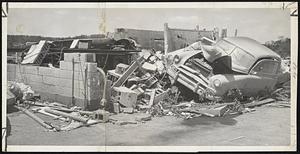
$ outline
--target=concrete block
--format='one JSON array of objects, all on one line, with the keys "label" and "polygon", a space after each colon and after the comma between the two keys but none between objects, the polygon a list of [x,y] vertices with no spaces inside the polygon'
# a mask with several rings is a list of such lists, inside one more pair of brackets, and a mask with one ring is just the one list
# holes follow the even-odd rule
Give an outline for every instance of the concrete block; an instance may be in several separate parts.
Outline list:
[{"label": "concrete block", "polygon": [[53,94],[60,94],[59,90],[58,92],[58,87],[55,85],[49,85],[43,84],[42,87],[43,91]]},{"label": "concrete block", "polygon": [[[78,72],[81,71],[79,72],[84,72],[85,70],[85,68],[87,68],[87,72],[97,72],[97,63],[90,63],[86,62],[88,63],[82,62],[74,62],[74,71]],[[71,70],[73,69],[72,66],[73,68],[72,62],[60,61],[60,69],[65,70],[73,71]]]},{"label": "concrete block", "polygon": [[84,60],[84,62],[96,62],[96,54],[94,53],[81,53],[80,57],[81,55],[81,60]]},{"label": "concrete block", "polygon": [[53,85],[53,86],[57,85],[58,80],[57,79],[59,78],[44,75],[43,77],[42,75],[43,82],[44,84]]},{"label": "concrete block", "polygon": [[43,81],[43,77],[41,75],[29,74],[23,74],[26,75],[27,79],[29,83],[35,82],[39,82],[42,83]]},{"label": "concrete block", "polygon": [[[60,61],[60,69],[64,70],[68,70],[72,71],[73,69],[73,64],[72,62],[64,61]],[[83,62],[74,62],[74,71],[83,71],[84,73],[85,67],[85,66]]]},{"label": "concrete block", "polygon": [[97,63],[96,63],[89,62],[85,63],[87,67],[88,71],[87,69],[87,72],[95,72],[93,73],[97,72]]},{"label": "concrete block", "polygon": [[72,62],[73,58],[74,60],[74,62],[79,62],[79,56],[77,56],[81,53],[64,53],[64,61],[68,62]]},{"label": "concrete block", "polygon": [[87,72],[87,79],[93,80],[97,80],[98,82],[98,80],[102,81],[103,80],[103,76],[98,72]]},{"label": "concrete block", "polygon": [[94,89],[88,88],[87,91],[87,99],[90,100],[101,99],[103,95],[103,90],[98,89]]},{"label": "concrete block", "polygon": [[77,106],[83,108],[85,110],[87,107],[89,102],[87,102],[83,99],[78,99],[76,97],[74,102],[76,107]]},{"label": "concrete block", "polygon": [[[72,74],[73,72],[69,70],[65,70],[59,69],[57,71],[58,73],[56,75],[57,78],[69,79],[72,80]],[[81,71],[79,72],[74,71],[74,80],[79,80],[84,81],[85,77],[85,73],[83,71],[81,74]]]},{"label": "concrete block", "polygon": [[127,113],[132,114],[134,111],[135,110],[131,107],[127,107],[125,108],[121,108],[121,110],[123,113]]},{"label": "concrete block", "polygon": [[[57,79],[57,83],[56,81],[55,85],[62,87],[72,88],[72,79],[67,79],[59,78],[55,78]],[[74,81],[74,87],[75,85],[75,79]]]},{"label": "concrete block", "polygon": [[[51,97],[55,99],[55,101],[59,102],[68,106],[69,107],[73,106],[72,101],[72,99],[73,98],[64,96],[56,94],[55,95],[51,95]],[[75,103],[75,99],[74,102],[75,106],[76,104]]]},{"label": "concrete block", "polygon": [[88,87],[93,88],[97,88],[101,86],[104,86],[103,80],[99,80],[97,77],[92,77],[94,78],[87,78],[87,83]]},{"label": "concrete block", "polygon": [[20,73],[25,73],[26,69],[25,71],[25,66],[23,65],[19,65],[17,66],[16,67],[16,71]]},{"label": "concrete block", "polygon": [[77,98],[84,99],[85,97],[85,93],[84,89],[74,89],[74,97]]},{"label": "concrete block", "polygon": [[71,97],[72,97],[72,89],[67,87],[62,87],[56,86],[55,88],[57,89],[56,94],[58,94],[62,96]]},{"label": "concrete block", "polygon": [[29,66],[21,66],[24,67],[25,71],[24,69],[25,72],[23,73],[32,74],[39,74],[39,67],[37,66],[33,66],[27,65]]},{"label": "concrete block", "polygon": [[16,72],[7,72],[7,80],[10,81],[15,81],[16,77]]},{"label": "concrete block", "polygon": [[22,83],[26,84],[28,83],[28,79],[26,75],[22,73],[16,73],[16,76],[15,81],[20,82],[24,82]]},{"label": "concrete block", "polygon": [[114,87],[112,93],[112,100],[115,102],[117,102],[126,107],[135,107],[136,105],[137,98],[137,94],[133,91],[126,87]]},{"label": "concrete block", "polygon": [[[74,89],[79,89],[84,90],[85,86],[85,85],[84,81],[76,80],[74,80]],[[87,89],[87,86],[86,87]]]},{"label": "concrete block", "polygon": [[115,73],[122,74],[124,73],[129,66],[129,65],[121,63],[117,65],[115,69]]},{"label": "concrete block", "polygon": [[148,71],[155,72],[157,69],[156,65],[146,62],[142,65],[142,68]]},{"label": "concrete block", "polygon": [[[56,86],[63,87],[72,88],[72,79],[67,79],[54,77],[48,76],[43,76],[43,84],[51,85]],[[84,81],[78,80],[74,80],[74,89],[84,89]]]},{"label": "concrete block", "polygon": [[95,62],[96,56],[95,54],[91,53],[64,53],[64,61],[67,62],[72,62],[73,58],[74,60],[74,62]]},{"label": "concrete block", "polygon": [[43,67],[39,67],[39,75],[44,75],[51,76],[55,77],[58,73],[58,70],[61,70],[57,68]]},{"label": "concrete block", "polygon": [[21,79],[21,74],[20,73],[16,73],[15,77],[15,81],[19,82],[20,80],[21,82],[22,77]]},{"label": "concrete block", "polygon": [[18,65],[14,64],[7,64],[7,72],[16,72],[16,66]]},{"label": "concrete block", "polygon": [[[54,77],[48,76],[43,76],[43,82],[44,84],[48,84],[57,86],[62,87],[72,88],[72,79],[67,79]],[[83,89],[84,87],[84,82],[79,80],[74,80],[74,89],[81,88],[79,89]]]},{"label": "concrete block", "polygon": [[36,92],[37,91],[43,91],[43,83],[38,82],[34,82],[30,84],[31,89]]},{"label": "concrete block", "polygon": [[114,113],[120,113],[120,107],[119,103],[113,103],[113,109]]}]

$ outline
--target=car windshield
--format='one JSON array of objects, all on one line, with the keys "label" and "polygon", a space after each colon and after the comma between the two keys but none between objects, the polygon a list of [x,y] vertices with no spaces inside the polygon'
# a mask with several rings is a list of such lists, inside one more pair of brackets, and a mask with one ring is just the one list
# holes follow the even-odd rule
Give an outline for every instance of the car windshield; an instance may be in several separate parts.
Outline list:
[{"label": "car windshield", "polygon": [[230,52],[236,47],[234,45],[226,41],[222,40],[218,41],[215,45],[215,46],[220,48],[225,52],[228,54],[232,53]]},{"label": "car windshield", "polygon": [[245,69],[249,69],[254,63],[255,61],[255,57],[247,52],[238,47],[236,48],[235,48],[233,52],[230,54],[232,61],[233,64],[237,66],[242,67]]}]

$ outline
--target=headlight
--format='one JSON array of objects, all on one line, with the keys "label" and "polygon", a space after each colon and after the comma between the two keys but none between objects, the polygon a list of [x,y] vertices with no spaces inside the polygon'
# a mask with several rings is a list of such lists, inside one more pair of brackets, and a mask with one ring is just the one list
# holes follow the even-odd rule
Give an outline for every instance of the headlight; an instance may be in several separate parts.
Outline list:
[{"label": "headlight", "polygon": [[221,85],[221,81],[219,79],[215,79],[213,82],[214,86],[219,87]]},{"label": "headlight", "polygon": [[173,60],[175,63],[179,63],[180,61],[180,57],[177,55],[175,55],[173,59]]}]

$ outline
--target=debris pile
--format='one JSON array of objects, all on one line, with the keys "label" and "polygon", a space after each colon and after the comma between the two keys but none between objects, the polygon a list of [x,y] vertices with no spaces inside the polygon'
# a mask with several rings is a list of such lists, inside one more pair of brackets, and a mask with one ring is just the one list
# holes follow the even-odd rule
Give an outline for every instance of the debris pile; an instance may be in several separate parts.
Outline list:
[{"label": "debris pile", "polygon": [[[30,86],[26,85],[22,83],[14,82],[8,82],[8,90],[10,93],[10,97],[15,98],[16,101],[11,103],[14,107],[23,112],[47,130],[50,131],[67,131],[84,126],[89,126],[94,124],[106,122],[108,121],[109,113],[103,110],[89,111],[84,111],[79,107],[75,106],[69,107],[61,103],[55,102],[50,103],[46,101],[41,101],[39,94],[34,93]],[[48,122],[39,117],[38,114],[47,116]],[[50,116],[52,119],[48,120]],[[59,122],[59,124],[55,123]]]},{"label": "debris pile", "polygon": [[[30,117],[46,128],[57,131],[69,130],[102,122],[109,122],[120,125],[129,124],[135,124],[150,120],[155,116],[174,116],[179,118],[188,119],[202,116],[217,117],[235,114],[245,113],[255,111],[254,107],[279,101],[289,102],[290,96],[289,76],[288,65],[283,66],[284,70],[282,74],[278,79],[277,85],[278,89],[271,93],[264,94],[255,98],[241,92],[254,93],[258,93],[266,89],[267,85],[256,88],[251,85],[258,79],[262,81],[265,79],[259,76],[253,78],[254,74],[258,73],[252,70],[252,74],[246,74],[242,72],[236,72],[231,67],[231,60],[228,56],[224,56],[225,51],[219,51],[219,47],[206,46],[207,50],[202,50],[201,43],[196,43],[182,50],[174,51],[173,55],[163,55],[161,51],[147,50],[142,50],[135,58],[130,65],[119,63],[114,70],[107,70],[106,82],[104,88],[104,93],[101,102],[101,108],[96,111],[84,111],[80,108],[75,106],[71,108],[56,102],[49,103],[40,101],[40,99],[29,86],[15,82],[10,84],[9,89],[19,102],[17,103],[17,107]],[[52,123],[46,122],[37,117],[25,107],[34,107],[30,110],[55,118],[68,124],[61,126],[56,126]],[[264,67],[260,67],[257,71],[260,71]],[[279,63],[273,59],[273,63]],[[236,58],[234,62],[239,63]],[[219,89],[218,97],[216,94]],[[180,58],[179,54],[183,54]]]},{"label": "debris pile", "polygon": [[122,64],[118,64],[116,68],[108,71],[108,79],[113,82],[111,93],[111,104],[110,112],[126,114],[141,113],[145,113],[154,116],[175,116],[181,118],[187,119],[204,115],[205,116],[215,117],[230,114],[242,113],[243,109],[241,104],[239,101],[227,102],[222,101],[218,102],[215,101],[197,102],[195,100],[187,101],[184,96],[183,91],[176,86],[171,84],[171,83],[166,72],[163,57],[160,51],[156,52],[147,50],[142,52],[142,56],[130,65]]},{"label": "debris pile", "polygon": [[271,94],[273,98],[277,99],[275,100],[290,102],[290,96],[291,98],[290,89],[290,82],[287,82],[285,83],[280,87],[277,89]]},{"label": "debris pile", "polygon": [[[147,50],[143,50],[139,58],[130,65],[120,63],[114,70],[108,70],[108,79],[112,81],[111,100],[111,107],[110,112],[124,115],[136,113],[145,113],[154,116],[173,116],[185,119],[188,119],[201,116],[205,116],[214,117],[245,113],[255,111],[253,107],[271,103],[281,99],[285,101],[291,96],[287,92],[278,90],[271,94],[267,94],[262,97],[260,96],[256,98],[246,96],[238,89],[229,90],[221,99],[205,99],[197,97],[193,97],[198,94],[191,94],[184,89],[182,89],[180,85],[172,84],[168,75],[165,64],[166,60],[160,51]],[[201,59],[194,58],[193,61],[201,62]],[[205,73],[201,75],[207,76],[210,75]],[[188,64],[192,62],[189,60]]]}]

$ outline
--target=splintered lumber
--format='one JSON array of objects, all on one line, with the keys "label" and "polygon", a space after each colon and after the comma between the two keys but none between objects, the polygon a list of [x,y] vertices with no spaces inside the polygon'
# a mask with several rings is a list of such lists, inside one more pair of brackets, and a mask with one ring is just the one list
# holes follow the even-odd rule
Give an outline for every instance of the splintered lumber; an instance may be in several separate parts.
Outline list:
[{"label": "splintered lumber", "polygon": [[50,106],[49,105],[50,108],[55,110],[67,112],[73,112],[74,110],[62,107]]},{"label": "splintered lumber", "polygon": [[152,90],[150,94],[150,98],[148,106],[150,107],[154,104],[154,100],[156,92],[155,88],[154,90]]},{"label": "splintered lumber", "polygon": [[90,119],[82,117],[73,115],[68,113],[65,113],[63,112],[50,109],[44,109],[46,112],[51,113],[57,115],[64,116],[62,117],[67,117],[71,119],[85,123],[88,123],[86,122]]},{"label": "splintered lumber", "polygon": [[28,116],[37,122],[42,126],[47,129],[51,129],[54,128],[40,118],[35,115],[26,109],[22,107],[16,106],[15,107],[22,111]]},{"label": "splintered lumber", "polygon": [[46,104],[38,102],[26,101],[27,104],[36,106],[47,107],[51,107],[51,109],[53,109],[66,112],[73,112],[74,110],[61,106],[57,106],[53,104]]},{"label": "splintered lumber", "polygon": [[210,114],[203,111],[188,109],[182,109],[178,111],[183,112],[189,112],[198,114],[205,115],[211,117],[215,117],[215,115]]},{"label": "splintered lumber", "polygon": [[40,113],[54,118],[54,119],[58,119],[63,121],[67,121],[67,119],[61,116],[55,115],[44,111],[45,108],[49,108],[47,107],[39,107],[41,108],[37,108],[31,109],[32,111]]},{"label": "splintered lumber", "polygon": [[228,108],[228,106],[226,105],[221,105],[223,106],[219,106],[214,108],[198,109],[193,109],[189,108],[181,109],[180,111],[189,112],[198,113],[196,114],[201,114],[212,117],[221,116],[223,116],[227,110]]},{"label": "splintered lumber", "polygon": [[275,100],[276,99],[269,98],[267,99],[265,99],[260,101],[256,101],[249,103],[245,104],[245,107],[253,107],[262,105],[274,102]]},{"label": "splintered lumber", "polygon": [[168,94],[170,90],[171,89],[166,89],[168,90],[164,91],[160,89],[159,89],[155,91],[159,93],[157,95],[156,93],[154,100],[154,104],[156,104],[160,101],[166,98],[167,96],[168,98]]},{"label": "splintered lumber", "polygon": [[118,87],[122,85],[129,77],[139,66],[140,64],[145,62],[145,60],[143,56],[139,58],[131,65],[129,67],[122,75],[113,85],[112,87]]},{"label": "splintered lumber", "polygon": [[93,115],[94,113],[95,112],[87,111],[83,111],[79,110],[78,112],[81,114],[88,115]]}]

